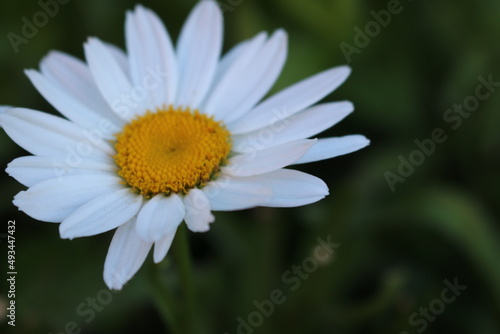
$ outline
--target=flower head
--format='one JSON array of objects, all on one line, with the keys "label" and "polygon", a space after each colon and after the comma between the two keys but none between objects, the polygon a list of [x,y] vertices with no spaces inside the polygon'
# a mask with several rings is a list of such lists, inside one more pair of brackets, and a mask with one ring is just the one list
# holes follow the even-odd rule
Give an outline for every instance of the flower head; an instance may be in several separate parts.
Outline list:
[{"label": "flower head", "polygon": [[263,99],[281,72],[287,53],[287,34],[279,29],[270,36],[264,32],[237,45],[221,57],[222,41],[222,14],[215,1],[200,1],[186,20],[175,49],[165,27],[153,12],[141,6],[126,14],[126,51],[91,37],[85,45],[86,63],[61,52],[52,52],[42,60],[39,71],[25,71],[35,87],[66,119],[28,109],[12,108],[0,115],[0,123],[9,136],[32,155],[15,159],[8,165],[7,173],[29,188],[15,196],[14,204],[31,217],[46,222],[60,222],[60,237],[69,239],[97,234],[116,229],[104,266],[104,280],[111,289],[119,289],[136,273],[154,246],[154,262],[160,262],[167,253],[179,225],[184,221],[191,231],[206,232],[214,219],[211,212],[237,210],[258,206],[293,207],[317,202],[329,193],[323,181],[311,175],[283,167],[331,158],[356,151],[370,142],[362,135],[320,139],[308,139],[338,122],[354,110],[351,102],[337,102],[314,105],[344,82],[351,72],[347,65],[327,70],[289,87],[267,99]]}]

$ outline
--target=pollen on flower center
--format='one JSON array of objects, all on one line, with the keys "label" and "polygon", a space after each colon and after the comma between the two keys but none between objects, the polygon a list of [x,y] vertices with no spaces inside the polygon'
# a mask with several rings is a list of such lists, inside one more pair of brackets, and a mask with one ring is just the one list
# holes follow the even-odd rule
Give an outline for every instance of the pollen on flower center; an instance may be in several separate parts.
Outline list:
[{"label": "pollen on flower center", "polygon": [[116,142],[115,147],[117,152],[114,159],[119,168],[119,175],[124,178],[127,184],[148,198],[158,194],[185,193],[190,189],[205,185],[219,170],[220,166],[225,164],[231,149],[230,134],[223,124],[206,115],[186,109],[176,109],[171,107],[155,112],[149,112],[137,118],[123,128],[122,132],[116,135]]}]

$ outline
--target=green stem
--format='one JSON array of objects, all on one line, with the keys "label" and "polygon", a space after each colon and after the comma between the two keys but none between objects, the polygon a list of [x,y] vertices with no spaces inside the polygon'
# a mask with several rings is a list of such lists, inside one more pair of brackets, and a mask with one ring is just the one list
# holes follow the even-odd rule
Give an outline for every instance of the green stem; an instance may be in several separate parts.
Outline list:
[{"label": "green stem", "polygon": [[185,322],[185,333],[193,334],[197,332],[196,327],[199,323],[198,314],[194,284],[194,279],[190,251],[188,241],[188,230],[186,225],[182,224],[178,229],[173,242],[172,253],[180,275],[180,284],[185,301],[184,316],[182,317]]},{"label": "green stem", "polygon": [[170,333],[175,334],[180,334],[184,332],[180,330],[178,322],[179,317],[177,315],[175,311],[177,306],[169,290],[166,286],[163,279],[164,277],[164,272],[162,272],[160,265],[153,264],[150,269],[151,289],[151,294],[158,310],[166,327],[168,328]]}]

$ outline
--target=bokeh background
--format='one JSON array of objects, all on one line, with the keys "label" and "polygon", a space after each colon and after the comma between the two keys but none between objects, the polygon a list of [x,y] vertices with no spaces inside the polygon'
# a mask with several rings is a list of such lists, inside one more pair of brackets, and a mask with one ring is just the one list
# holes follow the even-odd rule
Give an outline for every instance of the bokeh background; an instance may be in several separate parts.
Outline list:
[{"label": "bokeh background", "polygon": [[[471,113],[452,122],[442,119],[447,110],[472,99],[481,77],[500,81],[500,2],[496,0],[402,0],[390,23],[376,31],[372,22],[369,43],[356,37],[374,18],[372,11],[386,10],[393,1],[294,0],[222,0],[225,22],[225,49],[264,30],[272,31],[283,26],[289,33],[289,58],[274,91],[327,68],[350,62],[354,73],[343,86],[324,100],[351,100],[357,108],[353,115],[320,136],[339,136],[361,132],[372,140],[370,146],[356,153],[299,168],[320,177],[330,186],[331,195],[319,203],[294,209],[256,209],[232,213],[216,213],[216,222],[209,233],[189,235],[199,313],[195,327],[199,333],[380,333],[500,333],[500,191],[500,86]],[[102,279],[103,262],[113,233],[70,241],[59,239],[57,224],[38,222],[20,212],[11,204],[12,197],[24,188],[1,171],[1,233],[7,233],[7,220],[16,220],[16,327],[6,326],[6,280],[2,278],[0,300],[0,331],[11,333],[107,333],[165,332],[161,315],[153,302],[150,273],[159,270],[177,297],[180,286],[177,264],[170,257],[154,270],[151,259],[120,293],[109,294]],[[34,89],[22,72],[26,68],[37,68],[39,60],[51,49],[58,49],[83,58],[82,44],[88,36],[95,36],[124,47],[124,12],[136,5],[133,0],[95,1],[72,0],[65,4],[16,54],[6,35],[11,32],[20,35],[24,16],[30,20],[42,7],[35,1],[2,1],[0,25],[0,103],[56,112]],[[447,138],[415,169],[391,188],[387,180],[388,171],[396,176],[402,159],[417,158],[415,140],[428,140],[436,128],[441,128]],[[155,10],[165,22],[174,40],[195,1],[145,1],[141,3]],[[302,277],[288,271],[309,261],[319,244],[318,237],[339,244],[333,255]],[[14,158],[26,154],[0,130],[0,169]],[[283,291],[286,300],[260,321],[254,301],[261,304],[276,289]],[[463,286],[452,302],[443,302],[443,298],[452,298],[445,281]],[[7,273],[7,247],[2,238],[1,276]],[[181,297],[177,303],[181,314],[185,303]],[[97,306],[91,308],[88,298],[95,298]],[[358,48],[346,57],[345,48]],[[249,324],[241,328],[239,317]]]}]

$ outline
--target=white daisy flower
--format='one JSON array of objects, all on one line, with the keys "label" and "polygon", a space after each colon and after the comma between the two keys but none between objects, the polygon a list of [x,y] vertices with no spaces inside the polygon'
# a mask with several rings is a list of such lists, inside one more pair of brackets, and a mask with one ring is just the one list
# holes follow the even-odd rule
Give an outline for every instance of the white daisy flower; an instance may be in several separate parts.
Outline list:
[{"label": "white daisy flower", "polygon": [[287,56],[287,34],[279,29],[269,36],[265,32],[239,44],[221,57],[223,26],[222,14],[215,1],[204,0],[194,8],[183,27],[175,49],[164,25],[151,10],[138,6],[126,16],[126,51],[91,37],[84,46],[86,63],[61,52],[53,51],[41,61],[40,71],[30,70],[25,71],[36,88],[66,119],[29,109],[9,108],[0,115],[0,123],[9,136],[32,155],[18,158],[8,164],[7,173],[29,188],[15,196],[14,203],[21,210],[37,220],[60,223],[60,237],[69,239],[94,235],[116,229],[104,264],[104,280],[110,289],[120,289],[140,268],[152,247],[154,262],[160,262],[166,255],[179,225],[184,221],[193,232],[206,232],[215,218],[210,212],[240,210],[258,206],[277,207],[294,207],[316,202],[329,194],[327,185],[315,176],[283,167],[332,158],[358,150],[370,143],[363,135],[318,139],[307,139],[339,122],[354,109],[350,102],[330,102],[312,106],[341,85],[350,74],[350,68],[344,65],[321,72],[261,101],[277,79]]}]

